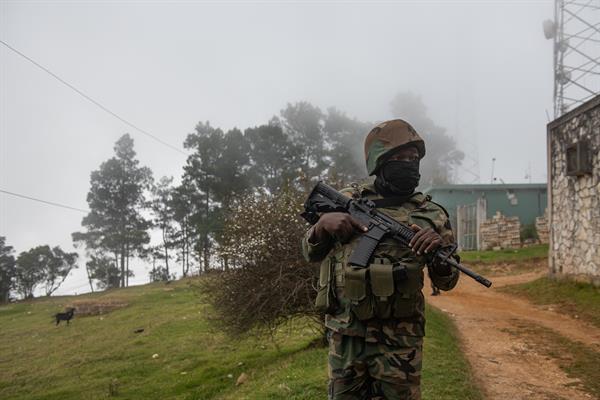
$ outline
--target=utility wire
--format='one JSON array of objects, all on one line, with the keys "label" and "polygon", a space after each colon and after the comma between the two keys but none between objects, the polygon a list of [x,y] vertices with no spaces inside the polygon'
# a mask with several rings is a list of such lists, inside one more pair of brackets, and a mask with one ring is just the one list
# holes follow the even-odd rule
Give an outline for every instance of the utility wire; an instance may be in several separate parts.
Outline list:
[{"label": "utility wire", "polygon": [[84,213],[89,213],[89,210],[82,209],[65,205],[58,203],[48,201],[32,197],[27,196],[20,194],[0,189],[0,192],[3,193],[17,197],[26,199],[54,206],[72,210]]},{"label": "utility wire", "polygon": [[0,43],[12,51],[25,59],[63,84],[77,93],[81,96],[101,109],[137,131],[151,138],[159,143],[172,149],[184,155],[188,155],[185,152],[174,146],[166,142],[154,135],[130,122],[117,114],[99,102],[95,100],[83,92],[73,85],[64,80],[48,69],[0,39]]}]

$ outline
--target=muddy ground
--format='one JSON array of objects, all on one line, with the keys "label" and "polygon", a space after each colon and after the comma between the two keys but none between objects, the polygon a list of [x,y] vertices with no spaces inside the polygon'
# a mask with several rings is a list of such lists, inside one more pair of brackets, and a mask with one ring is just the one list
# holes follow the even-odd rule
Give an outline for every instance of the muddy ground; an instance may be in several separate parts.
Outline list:
[{"label": "muddy ground", "polygon": [[[466,355],[471,364],[475,378],[483,389],[487,399],[496,400],[562,400],[592,399],[596,397],[585,392],[577,379],[569,378],[565,372],[559,368],[557,360],[547,354],[539,351],[539,346],[532,346],[531,337],[525,338],[514,334],[525,324],[544,327],[572,340],[579,342],[589,347],[590,351],[600,352],[600,330],[572,315],[563,315],[551,306],[537,306],[525,300],[497,290],[503,286],[530,281],[544,275],[544,269],[538,267],[528,272],[503,276],[493,276],[493,287],[488,289],[466,276],[462,276],[458,286],[452,292],[442,292],[441,296],[431,297],[427,292],[427,299],[429,303],[449,314],[455,321],[462,337],[462,344]],[[541,338],[539,345],[543,345]]]}]

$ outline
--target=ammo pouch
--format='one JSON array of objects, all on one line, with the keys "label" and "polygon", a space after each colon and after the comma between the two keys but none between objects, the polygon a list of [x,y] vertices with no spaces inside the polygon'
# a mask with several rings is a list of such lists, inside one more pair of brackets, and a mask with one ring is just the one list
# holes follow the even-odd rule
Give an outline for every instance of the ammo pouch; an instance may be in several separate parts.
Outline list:
[{"label": "ammo pouch", "polygon": [[360,320],[365,320],[373,318],[384,319],[409,317],[414,315],[417,311],[418,295],[422,287],[422,270],[420,266],[407,265],[399,262],[392,263],[388,258],[380,258],[376,257],[367,268],[363,268],[337,263],[335,267],[335,283],[341,296],[340,300],[348,304],[353,314]]},{"label": "ammo pouch", "polygon": [[329,313],[333,312],[337,305],[334,291],[335,289],[333,285],[335,262],[335,257],[328,257],[320,264],[320,269],[317,294],[315,302],[315,307],[318,312]]}]

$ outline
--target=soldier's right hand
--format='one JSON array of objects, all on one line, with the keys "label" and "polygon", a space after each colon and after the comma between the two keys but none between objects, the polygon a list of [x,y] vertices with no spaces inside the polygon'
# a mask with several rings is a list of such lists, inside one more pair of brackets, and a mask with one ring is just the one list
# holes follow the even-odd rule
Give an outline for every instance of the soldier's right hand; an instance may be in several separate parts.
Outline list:
[{"label": "soldier's right hand", "polygon": [[340,212],[332,212],[323,214],[314,226],[310,241],[314,243],[320,242],[329,238],[333,238],[338,240],[343,243],[348,241],[352,236],[358,232],[364,232],[368,230],[368,228],[348,214]]}]

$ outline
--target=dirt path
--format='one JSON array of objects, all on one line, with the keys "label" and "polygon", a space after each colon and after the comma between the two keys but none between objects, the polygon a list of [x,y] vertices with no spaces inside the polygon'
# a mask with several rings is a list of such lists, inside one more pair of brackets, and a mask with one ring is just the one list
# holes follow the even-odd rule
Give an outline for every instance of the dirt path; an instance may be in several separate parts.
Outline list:
[{"label": "dirt path", "polygon": [[559,314],[548,307],[542,307],[534,305],[525,300],[499,292],[497,288],[507,285],[529,281],[541,276],[544,272],[535,272],[519,275],[493,278],[494,287],[487,289],[464,275],[455,290],[435,297],[427,296],[428,302],[452,316],[456,323],[463,339],[467,356],[472,366],[476,378],[484,389],[487,400],[557,400],[562,399],[569,400],[590,399],[594,397],[572,385],[578,381],[568,378],[552,358],[537,353],[531,349],[519,337],[508,333],[521,321],[541,325],[573,340],[581,342],[596,351],[600,351],[600,329],[568,316]]}]

